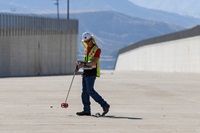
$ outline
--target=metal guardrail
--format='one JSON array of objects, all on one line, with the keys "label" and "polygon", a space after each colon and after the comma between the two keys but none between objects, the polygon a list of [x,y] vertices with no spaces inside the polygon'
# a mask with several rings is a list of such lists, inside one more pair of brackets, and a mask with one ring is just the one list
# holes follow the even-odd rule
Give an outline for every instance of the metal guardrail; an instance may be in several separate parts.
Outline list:
[{"label": "metal guardrail", "polygon": [[9,36],[28,35],[36,35],[55,34],[61,34],[67,32],[70,28],[71,25],[73,28],[73,23],[71,23],[71,21],[64,19],[59,19],[43,17],[31,15],[19,14],[1,13],[0,14],[0,36]]}]

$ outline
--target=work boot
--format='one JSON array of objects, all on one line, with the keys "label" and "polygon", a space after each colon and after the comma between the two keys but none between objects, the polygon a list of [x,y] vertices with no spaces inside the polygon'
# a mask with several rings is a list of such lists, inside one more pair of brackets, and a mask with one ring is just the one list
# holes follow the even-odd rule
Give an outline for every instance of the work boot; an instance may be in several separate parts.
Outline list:
[{"label": "work boot", "polygon": [[80,112],[75,113],[79,116],[91,116],[91,115],[90,111],[89,113],[83,111],[81,112]]},{"label": "work boot", "polygon": [[103,111],[105,112],[102,113],[102,117],[103,116],[109,112],[110,105],[108,103],[107,105],[103,107]]}]

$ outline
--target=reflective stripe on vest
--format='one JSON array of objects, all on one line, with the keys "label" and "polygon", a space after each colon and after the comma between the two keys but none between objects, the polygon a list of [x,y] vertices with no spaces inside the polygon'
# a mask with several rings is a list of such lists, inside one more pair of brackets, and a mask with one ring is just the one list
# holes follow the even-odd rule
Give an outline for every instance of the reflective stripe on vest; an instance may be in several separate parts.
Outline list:
[{"label": "reflective stripe on vest", "polygon": [[[93,60],[95,54],[98,49],[98,46],[97,45],[93,46],[93,47],[87,57],[87,48],[85,48],[84,60],[85,62],[89,62]],[[97,70],[96,76],[99,77],[100,77],[100,59],[98,59],[97,64],[94,66],[91,67],[98,69]]]}]

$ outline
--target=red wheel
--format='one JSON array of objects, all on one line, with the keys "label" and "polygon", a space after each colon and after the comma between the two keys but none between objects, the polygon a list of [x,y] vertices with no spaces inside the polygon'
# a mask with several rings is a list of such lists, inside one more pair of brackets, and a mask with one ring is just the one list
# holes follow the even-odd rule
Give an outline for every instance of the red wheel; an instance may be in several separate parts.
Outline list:
[{"label": "red wheel", "polygon": [[68,103],[62,103],[61,106],[63,108],[67,108],[68,107]]}]

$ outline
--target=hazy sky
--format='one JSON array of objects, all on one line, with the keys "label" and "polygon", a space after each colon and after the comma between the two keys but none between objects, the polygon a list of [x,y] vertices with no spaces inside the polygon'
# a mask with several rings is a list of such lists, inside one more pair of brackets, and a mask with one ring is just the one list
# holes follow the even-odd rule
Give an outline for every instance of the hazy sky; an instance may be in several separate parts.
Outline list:
[{"label": "hazy sky", "polygon": [[179,14],[184,15],[186,15],[200,18],[200,9],[199,11],[200,4],[200,0],[128,0],[133,2],[135,2],[134,3],[147,8],[156,9],[162,10]]}]

